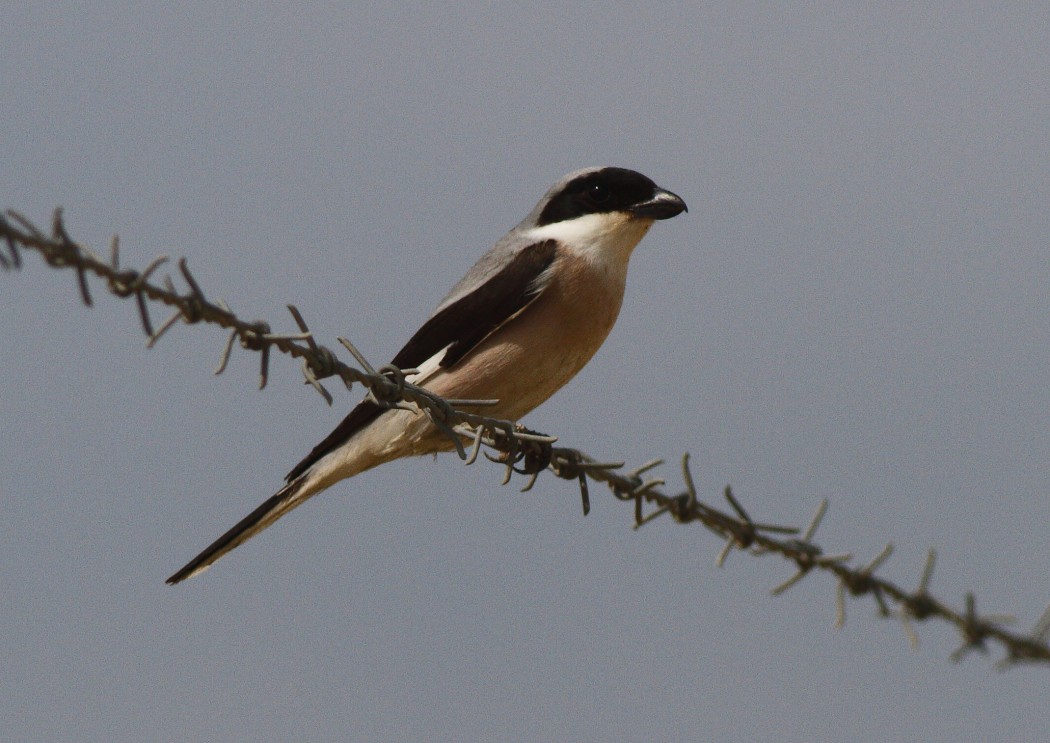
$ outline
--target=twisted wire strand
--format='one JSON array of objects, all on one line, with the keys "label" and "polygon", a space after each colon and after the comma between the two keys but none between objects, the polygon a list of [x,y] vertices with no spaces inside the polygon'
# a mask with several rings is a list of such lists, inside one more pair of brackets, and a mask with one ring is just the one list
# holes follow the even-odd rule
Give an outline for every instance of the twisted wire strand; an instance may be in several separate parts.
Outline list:
[{"label": "twisted wire strand", "polygon": [[[590,510],[589,481],[606,484],[616,499],[633,504],[635,529],[665,515],[681,524],[698,523],[725,541],[715,563],[720,566],[734,550],[756,556],[776,554],[794,564],[794,574],[771,591],[777,596],[814,572],[828,574],[836,579],[836,627],[845,624],[846,597],[872,596],[880,616],[899,619],[912,645],[919,643],[912,624],[937,618],[953,626],[960,634],[960,646],[950,657],[957,662],[974,650],[985,652],[996,643],[1005,653],[996,666],[1001,669],[1022,663],[1050,664],[1050,607],[1027,634],[1006,630],[1003,616],[977,613],[975,595],[966,593],[963,610],[954,609],[928,592],[937,554],[930,550],[915,590],[909,591],[876,574],[894,550],[890,543],[865,565],[852,565],[852,553],[827,554],[813,539],[828,507],[825,499],[805,529],[754,522],[728,486],[723,493],[728,510],[700,501],[686,454],[681,463],[684,491],[670,495],[663,478],[644,476],[664,462],[657,459],[627,471],[623,462],[599,462],[578,449],[556,446],[557,437],[530,431],[521,425],[464,410],[493,404],[492,400],[445,400],[405,380],[408,371],[386,366],[376,370],[348,339],[339,339],[361,368],[342,363],[331,349],[318,343],[296,306],[287,305],[299,332],[275,333],[268,322],[243,320],[222,300],[209,301],[184,258],[176,263],[187,290],[180,293],[169,275],[158,284],[150,279],[169,258],[158,256],[141,272],[120,267],[119,240],[113,237],[108,261],[69,237],[59,208],[54,211],[49,236],[21,214],[10,210],[0,217],[0,270],[11,271],[23,267],[21,249],[37,251],[49,266],[74,270],[81,299],[89,306],[93,305],[87,274],[102,278],[108,291],[119,298],[134,297],[150,348],[178,322],[215,324],[230,331],[216,373],[223,373],[235,344],[260,354],[259,388],[266,387],[272,349],[301,360],[304,379],[331,405],[334,399],[320,381],[335,376],[349,389],[355,382],[364,386],[375,401],[393,407],[414,407],[423,411],[454,443],[458,455],[467,465],[476,462],[484,446],[486,458],[504,468],[503,484],[509,483],[515,474],[528,478],[522,490],[529,491],[544,471],[577,482],[585,516]],[[154,326],[148,304],[163,304],[175,310],[160,326]]]}]

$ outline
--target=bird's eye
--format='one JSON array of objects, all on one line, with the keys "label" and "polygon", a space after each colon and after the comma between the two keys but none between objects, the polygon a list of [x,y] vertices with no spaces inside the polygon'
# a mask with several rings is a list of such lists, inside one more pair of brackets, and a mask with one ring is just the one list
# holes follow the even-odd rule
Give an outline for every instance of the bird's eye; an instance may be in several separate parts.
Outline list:
[{"label": "bird's eye", "polygon": [[593,203],[600,204],[607,202],[611,198],[611,193],[609,187],[602,183],[594,183],[587,188],[587,195]]}]

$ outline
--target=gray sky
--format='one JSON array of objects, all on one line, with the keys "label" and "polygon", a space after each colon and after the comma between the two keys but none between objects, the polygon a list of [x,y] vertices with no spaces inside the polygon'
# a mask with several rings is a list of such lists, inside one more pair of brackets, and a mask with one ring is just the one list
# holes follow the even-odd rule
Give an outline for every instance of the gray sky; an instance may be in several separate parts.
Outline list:
[{"label": "gray sky", "polygon": [[[661,473],[678,488],[677,458],[691,451],[700,487],[712,501],[728,481],[758,519],[802,524],[825,496],[832,502],[819,542],[869,559],[889,540],[898,546],[885,575],[913,586],[929,546],[941,555],[933,590],[957,607],[971,588],[983,610],[1015,613],[1028,628],[1050,600],[1050,329],[1050,12],[1019,4],[976,7],[707,4],[522,7],[520,3],[361,9],[300,3],[281,10],[185,3],[140,8],[102,2],[11,6],[0,26],[0,202],[42,222],[61,204],[74,237],[99,249],[119,232],[127,264],[141,268],[159,253],[187,257],[203,287],[243,314],[292,328],[283,305],[294,301],[325,344],[346,334],[377,364],[393,355],[456,279],[566,171],[598,163],[637,168],[687,199],[690,214],[656,226],[635,253],[620,322],[601,352],[575,381],[527,420],[602,459],[671,460]],[[547,477],[528,495],[500,485],[495,467],[464,467],[452,456],[396,463],[337,486],[189,583],[170,588],[162,580],[277,488],[284,473],[345,414],[359,394],[339,395],[332,409],[301,383],[296,362],[274,358],[268,390],[255,391],[257,357],[239,352],[224,377],[211,377],[224,339],[215,328],[179,326],[147,352],[132,303],[101,295],[92,310],[80,306],[73,275],[46,268],[31,254],[22,273],[0,275],[0,592],[0,716],[11,740],[837,740],[1040,740],[1048,727],[1045,667],[996,672],[988,658],[949,663],[958,636],[940,624],[919,627],[922,646],[912,651],[898,622],[876,620],[871,600],[850,603],[847,628],[834,631],[834,585],[816,576],[776,599],[767,590],[791,574],[783,561],[733,554],[722,571],[713,565],[721,545],[705,531],[660,520],[635,533],[631,509],[595,487],[586,520],[573,485]]]}]

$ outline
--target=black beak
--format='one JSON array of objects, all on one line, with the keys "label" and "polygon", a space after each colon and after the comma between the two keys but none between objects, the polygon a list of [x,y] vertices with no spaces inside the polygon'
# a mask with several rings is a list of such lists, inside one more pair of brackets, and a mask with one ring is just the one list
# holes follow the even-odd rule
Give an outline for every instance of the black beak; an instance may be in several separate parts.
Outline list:
[{"label": "black beak", "polygon": [[634,215],[642,218],[660,220],[668,219],[688,210],[684,201],[678,196],[671,192],[658,188],[650,199],[632,206],[629,210]]}]

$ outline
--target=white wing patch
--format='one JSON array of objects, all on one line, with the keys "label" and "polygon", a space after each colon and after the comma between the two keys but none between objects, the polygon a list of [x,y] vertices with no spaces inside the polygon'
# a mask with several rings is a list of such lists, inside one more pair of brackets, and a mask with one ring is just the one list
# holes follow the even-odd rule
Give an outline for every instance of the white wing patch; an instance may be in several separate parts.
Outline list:
[{"label": "white wing patch", "polygon": [[406,375],[405,380],[410,383],[419,386],[424,386],[427,381],[440,369],[440,362],[452,344],[448,344],[417,367],[418,372],[410,375]]}]

